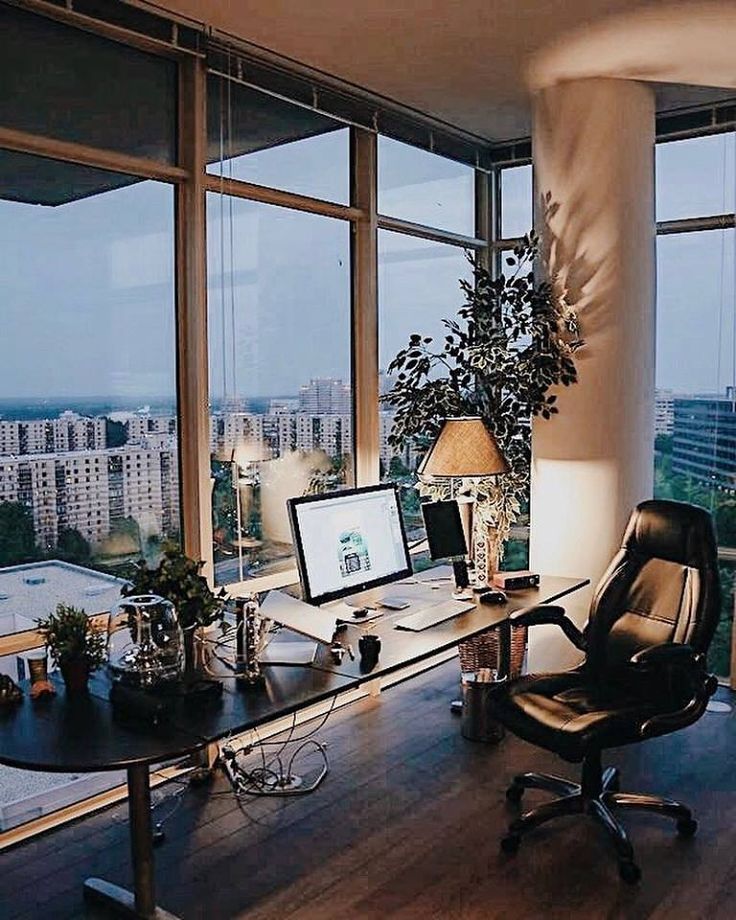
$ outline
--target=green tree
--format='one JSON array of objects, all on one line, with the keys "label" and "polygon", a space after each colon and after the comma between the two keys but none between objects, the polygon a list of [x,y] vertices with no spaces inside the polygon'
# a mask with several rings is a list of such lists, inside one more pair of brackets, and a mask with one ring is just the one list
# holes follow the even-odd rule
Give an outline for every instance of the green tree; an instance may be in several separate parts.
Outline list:
[{"label": "green tree", "polygon": [[0,502],[0,565],[4,566],[18,564],[35,560],[39,554],[36,546],[34,532],[32,511],[21,502]]},{"label": "green tree", "polygon": [[108,448],[120,447],[126,443],[128,439],[127,430],[125,423],[116,421],[107,418],[105,419],[106,435],[106,444]]},{"label": "green tree", "polygon": [[91,549],[89,544],[79,530],[72,528],[60,530],[58,537],[56,551],[58,558],[65,561],[83,564],[89,563],[91,556]]}]

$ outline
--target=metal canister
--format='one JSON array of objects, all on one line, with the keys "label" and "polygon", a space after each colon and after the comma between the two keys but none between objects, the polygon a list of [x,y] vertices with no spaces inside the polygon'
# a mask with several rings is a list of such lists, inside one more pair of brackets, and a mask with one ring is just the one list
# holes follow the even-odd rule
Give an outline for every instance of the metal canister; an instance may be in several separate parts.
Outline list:
[{"label": "metal canister", "polygon": [[485,668],[473,673],[463,675],[462,687],[463,703],[461,725],[461,735],[468,740],[487,743],[496,743],[504,737],[504,727],[492,716],[492,694],[498,681],[498,675],[495,669]]}]

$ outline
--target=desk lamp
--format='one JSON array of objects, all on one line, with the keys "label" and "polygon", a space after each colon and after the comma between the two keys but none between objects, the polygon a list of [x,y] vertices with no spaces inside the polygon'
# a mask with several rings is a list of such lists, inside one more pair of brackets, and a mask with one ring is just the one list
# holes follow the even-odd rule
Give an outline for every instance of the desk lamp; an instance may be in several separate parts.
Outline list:
[{"label": "desk lamp", "polygon": [[[479,480],[509,472],[509,466],[495,438],[480,417],[459,417],[445,419],[434,442],[418,467],[419,480],[448,480],[450,487],[450,497],[455,498],[456,480]],[[473,501],[458,502],[468,547],[472,547],[472,557],[476,563],[476,584],[487,583],[488,533],[473,524]]]}]

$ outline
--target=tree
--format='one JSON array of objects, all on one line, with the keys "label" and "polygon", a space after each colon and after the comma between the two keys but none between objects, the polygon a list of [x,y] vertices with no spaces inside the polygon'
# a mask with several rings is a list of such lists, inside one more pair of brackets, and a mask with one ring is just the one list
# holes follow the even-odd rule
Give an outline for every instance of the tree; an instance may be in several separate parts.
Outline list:
[{"label": "tree", "polygon": [[4,566],[33,561],[38,558],[38,552],[35,541],[32,511],[21,502],[0,502],[0,565]]},{"label": "tree", "polygon": [[106,435],[106,446],[109,448],[119,447],[127,443],[128,437],[126,423],[115,421],[107,418],[105,419]]},{"label": "tree", "polygon": [[[443,320],[446,335],[441,339],[414,333],[388,366],[388,374],[395,375],[393,389],[381,399],[395,410],[389,444],[396,449],[410,444],[420,451],[428,449],[446,417],[480,416],[493,432],[511,469],[506,475],[462,484],[463,490],[474,490],[478,510],[492,521],[497,541],[505,540],[528,494],[531,457],[531,422],[536,415],[546,420],[558,412],[554,387],[574,384],[578,378],[573,355],[583,345],[576,312],[570,307],[560,279],[540,280],[535,269],[536,260],[547,261],[538,237],[532,232],[505,259],[509,270],[496,277],[481,265],[474,265],[472,282],[459,282],[466,299],[456,318]],[[433,498],[446,497],[447,483],[420,484],[421,490]],[[546,196],[545,205],[550,216],[555,208]]]},{"label": "tree", "polygon": [[60,530],[57,542],[56,553],[59,558],[65,561],[83,564],[89,563],[91,556],[91,549],[89,544],[79,530],[72,528]]}]

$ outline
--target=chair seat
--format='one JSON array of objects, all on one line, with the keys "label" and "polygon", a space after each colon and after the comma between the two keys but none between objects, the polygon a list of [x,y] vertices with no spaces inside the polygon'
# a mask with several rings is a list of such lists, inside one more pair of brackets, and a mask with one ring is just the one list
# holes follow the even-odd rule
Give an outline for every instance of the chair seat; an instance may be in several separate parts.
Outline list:
[{"label": "chair seat", "polygon": [[494,715],[512,732],[527,741],[552,751],[569,761],[579,762],[591,751],[640,741],[640,727],[650,717],[662,709],[625,689],[618,683],[607,688],[591,684],[580,670],[559,673],[526,675],[499,687],[493,698]]}]

